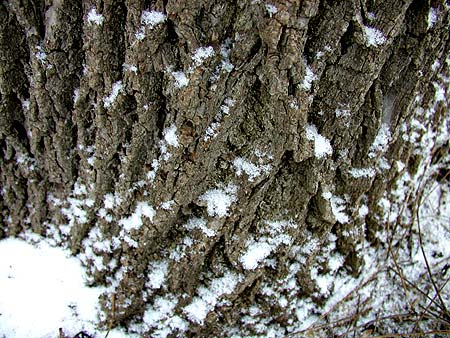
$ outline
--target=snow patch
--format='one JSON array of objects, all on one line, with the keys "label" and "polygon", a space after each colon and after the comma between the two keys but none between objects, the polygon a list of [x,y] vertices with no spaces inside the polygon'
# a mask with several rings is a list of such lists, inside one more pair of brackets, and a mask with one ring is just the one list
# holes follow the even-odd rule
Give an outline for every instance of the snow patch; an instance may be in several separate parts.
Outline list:
[{"label": "snow patch", "polygon": [[192,218],[188,220],[188,221],[184,226],[186,229],[191,231],[195,229],[199,229],[203,232],[205,236],[209,237],[213,237],[217,234],[216,233],[215,231],[207,227],[207,222],[202,218]]},{"label": "snow patch", "polygon": [[391,134],[389,126],[387,124],[383,123],[380,128],[376,137],[369,150],[369,155],[368,153],[369,158],[373,158],[377,156],[379,153],[383,153],[387,151],[388,146],[391,139]]},{"label": "snow patch", "polygon": [[134,72],[132,73],[137,74],[138,69],[136,65],[124,63],[122,66],[124,71]]},{"label": "snow patch", "polygon": [[336,117],[340,118],[341,117],[349,117],[351,115],[351,111],[347,109],[337,109],[335,112]]},{"label": "snow patch", "polygon": [[160,204],[160,208],[166,210],[172,210],[172,208],[175,203],[175,201],[173,200],[168,200],[170,201],[166,201]]},{"label": "snow patch", "polygon": [[271,4],[265,4],[266,11],[268,12],[269,16],[270,17],[271,17],[278,12],[278,11],[277,7]]},{"label": "snow patch", "polygon": [[317,80],[317,76],[314,73],[312,69],[307,63],[308,62],[304,61],[305,67],[305,76],[301,84],[299,84],[300,88],[305,90],[307,91],[311,90],[312,84],[313,81]]},{"label": "snow patch", "polygon": [[284,232],[289,228],[297,228],[297,224],[291,221],[265,221],[266,227],[261,231],[263,235],[258,240],[250,239],[246,244],[246,251],[239,259],[244,269],[249,270],[254,270],[268,257],[282,244],[288,245],[292,243],[292,237]]},{"label": "snow patch", "polygon": [[433,85],[435,89],[435,101],[438,102],[445,102],[446,100],[446,91],[444,87],[438,83],[437,82],[433,82]]},{"label": "snow patch", "polygon": [[232,293],[238,284],[243,279],[241,275],[229,271],[224,273],[223,277],[215,278],[209,283],[209,287],[200,287],[197,291],[198,296],[194,298],[190,304],[183,309],[190,321],[202,325],[209,312],[213,310],[221,297]]},{"label": "snow patch", "polygon": [[209,46],[207,47],[201,47],[197,48],[197,49],[192,57],[192,59],[197,67],[201,65],[205,60],[213,56],[214,55],[214,51],[213,47]]},{"label": "snow patch", "polygon": [[156,11],[150,11],[144,10],[142,14],[141,15],[141,22],[142,26],[140,28],[135,34],[136,39],[140,41],[142,41],[145,37],[145,30],[147,27],[152,30],[158,25],[166,21],[166,15],[160,12]]},{"label": "snow patch", "polygon": [[323,198],[330,201],[332,212],[336,220],[337,221],[342,224],[348,223],[350,220],[349,216],[345,213],[346,207],[346,201],[340,197],[334,195],[330,192],[325,192],[321,194]]},{"label": "snow patch", "polygon": [[[0,296],[0,336],[11,338],[31,337],[29,338],[57,337],[58,328],[63,328],[64,334],[72,337],[82,330],[86,331],[95,336],[104,336],[106,332],[100,332],[96,329],[97,307],[97,301],[104,289],[98,287],[94,288],[85,286],[85,273],[79,261],[63,249],[50,247],[42,238],[38,238],[39,244],[35,246],[18,239],[9,238],[0,241]],[[118,329],[111,333],[117,337],[121,336]]]},{"label": "snow patch", "polygon": [[225,98],[223,106],[222,104],[219,111],[214,118],[213,122],[209,125],[205,132],[205,137],[204,135],[203,140],[206,142],[214,138],[218,135],[218,131],[221,125],[222,120],[224,116],[229,115],[230,112],[230,108],[234,106],[236,102],[236,101],[230,98]]},{"label": "snow patch", "polygon": [[427,29],[431,29],[434,26],[438,19],[438,12],[436,8],[430,7],[429,14],[428,12],[427,25]]},{"label": "snow patch", "polygon": [[100,26],[103,24],[104,20],[104,18],[102,14],[97,13],[97,11],[95,7],[92,7],[88,13],[87,15],[87,19],[88,23],[93,24],[97,24],[95,25]]},{"label": "snow patch", "polygon": [[175,81],[175,87],[180,88],[188,86],[189,80],[184,72],[180,71],[175,71],[170,74],[174,77]]},{"label": "snow patch", "polygon": [[381,45],[385,43],[386,42],[386,38],[382,32],[376,28],[373,27],[363,26],[363,33],[366,45],[366,46],[370,47],[372,46],[376,47]]},{"label": "snow patch", "polygon": [[372,168],[362,168],[356,169],[358,168],[354,168],[350,170],[349,169],[349,173],[352,177],[357,178],[369,178],[374,177],[376,173],[374,169]]},{"label": "snow patch", "polygon": [[274,251],[275,247],[267,242],[261,241],[255,241],[255,242],[248,244],[246,253],[240,258],[240,262],[241,262],[244,269],[249,270],[253,270],[257,268],[259,263],[270,255]]},{"label": "snow patch", "polygon": [[237,176],[241,176],[243,172],[244,173],[248,176],[248,181],[252,182],[258,177],[264,174],[268,174],[272,168],[270,164],[262,165],[256,165],[249,161],[248,161],[241,157],[237,157],[233,162],[233,165],[235,169],[236,173]]},{"label": "snow patch", "polygon": [[132,230],[136,230],[140,228],[143,224],[142,216],[146,216],[151,222],[156,214],[156,212],[147,202],[141,201],[137,205],[133,214],[126,218],[119,220],[119,224],[128,232]]},{"label": "snow patch", "polygon": [[104,107],[107,109],[110,108],[117,98],[117,97],[122,90],[123,90],[123,86],[122,81],[116,81],[112,86],[111,92],[109,96],[103,98]]},{"label": "snow patch", "polygon": [[147,280],[146,287],[150,288],[151,289],[157,289],[161,288],[164,284],[165,283],[168,272],[168,262],[166,261],[156,261],[158,262],[153,262],[149,264],[149,271],[150,271],[147,276]]},{"label": "snow patch", "polygon": [[208,215],[213,217],[215,216],[220,217],[224,217],[229,215],[228,210],[230,208],[231,204],[237,201],[236,192],[237,194],[237,187],[230,183],[227,187],[223,188],[213,189],[209,190],[202,195],[201,195],[199,199],[207,203],[207,209]]},{"label": "snow patch", "polygon": [[166,15],[160,12],[156,11],[149,11],[145,10],[142,12],[141,19],[141,24],[147,26],[152,29],[159,24],[165,22],[167,17],[166,16]]},{"label": "snow patch", "polygon": [[333,151],[330,141],[326,138],[319,134],[317,129],[315,125],[308,124],[305,129],[306,129],[306,138],[311,141],[314,141],[314,149],[315,157],[320,159],[328,155],[332,155]]},{"label": "snow patch", "polygon": [[178,147],[179,146],[178,137],[176,133],[177,129],[175,125],[173,125],[169,127],[164,129],[163,134],[165,142],[169,145],[174,147]]},{"label": "snow patch", "polygon": [[41,46],[36,46],[37,52],[34,54],[35,56],[41,63],[45,64],[47,61],[47,55],[44,50]]}]

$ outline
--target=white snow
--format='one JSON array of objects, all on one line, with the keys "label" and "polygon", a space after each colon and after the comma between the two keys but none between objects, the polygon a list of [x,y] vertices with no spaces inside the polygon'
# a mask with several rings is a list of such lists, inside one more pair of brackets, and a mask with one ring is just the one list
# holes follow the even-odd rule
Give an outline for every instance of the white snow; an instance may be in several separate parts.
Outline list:
[{"label": "white snow", "polygon": [[202,195],[201,195],[199,199],[207,203],[207,211],[210,216],[224,217],[228,215],[228,209],[230,208],[231,204],[237,201],[236,192],[237,194],[237,187],[230,183],[224,188],[213,189],[209,190]]},{"label": "white snow", "polygon": [[235,169],[237,176],[241,176],[244,172],[248,177],[248,181],[252,182],[258,177],[264,174],[268,174],[272,168],[270,164],[262,165],[256,165],[252,162],[248,161],[241,157],[238,157],[233,161],[233,165]]},{"label": "white snow", "polygon": [[436,59],[433,63],[431,67],[432,71],[435,72],[441,67],[441,63],[440,63],[439,59]]},{"label": "white snow", "polygon": [[164,139],[167,144],[174,147],[178,147],[179,146],[178,137],[176,133],[177,129],[178,128],[174,125],[172,125],[169,127],[164,129],[163,134]]},{"label": "white snow", "polygon": [[303,89],[307,91],[311,90],[312,84],[313,81],[317,80],[317,77],[314,73],[312,69],[307,63],[308,62],[304,61],[305,67],[305,76],[302,82],[299,86]]},{"label": "white snow", "polygon": [[373,27],[363,26],[363,32],[366,45],[366,46],[370,47],[372,46],[376,47],[381,45],[385,43],[386,42],[386,38],[382,32],[376,28]]},{"label": "white snow", "polygon": [[435,98],[436,102],[441,102],[439,101],[445,102],[446,98],[446,92],[445,87],[436,82],[433,82],[433,85],[435,89]]},{"label": "white snow", "polygon": [[349,216],[345,213],[346,208],[345,204],[347,203],[342,198],[335,196],[334,196],[330,199],[331,203],[332,211],[337,221],[342,224],[348,223],[350,220]]},{"label": "white snow", "polygon": [[209,141],[210,139],[215,138],[218,134],[218,130],[221,124],[219,123],[221,122],[212,122],[208,127],[205,132],[205,135],[203,139],[205,141]]},{"label": "white snow", "polygon": [[253,242],[248,245],[246,253],[242,256],[241,256],[240,260],[244,269],[249,270],[253,270],[257,268],[259,263],[270,255],[275,248],[267,242]]},{"label": "white snow", "polygon": [[213,310],[221,297],[227,294],[232,293],[238,284],[242,280],[242,276],[233,272],[226,271],[222,277],[216,278],[211,281],[210,282],[208,287],[200,287],[197,291],[198,296],[194,298],[190,304],[183,309],[183,310],[191,321],[195,323],[202,324],[209,312]]},{"label": "white snow", "polygon": [[36,46],[37,52],[35,53],[35,57],[44,64],[46,63],[47,55],[44,50],[41,46]]},{"label": "white snow", "polygon": [[93,206],[94,201],[90,199],[82,199],[70,197],[67,199],[68,207],[61,208],[61,213],[66,216],[69,221],[69,227],[73,225],[76,222],[82,224],[87,222],[87,209]]},{"label": "white snow", "polygon": [[147,26],[151,28],[155,27],[157,25],[166,21],[166,15],[160,12],[156,11],[149,11],[145,10],[142,12],[141,19],[141,24]]},{"label": "white snow", "polygon": [[30,101],[31,100],[27,99],[22,101],[22,105],[23,109],[28,111],[30,108]]},{"label": "white snow", "polygon": [[160,162],[158,160],[154,159],[152,162],[152,170],[148,171],[146,175],[146,178],[151,182],[153,182],[156,177],[156,174],[160,166]]},{"label": "white snow", "polygon": [[370,147],[368,157],[372,158],[376,157],[379,153],[384,153],[387,149],[389,145],[389,143],[391,139],[391,134],[389,126],[386,124],[382,124],[376,136],[374,141]]},{"label": "white snow", "polygon": [[122,81],[116,81],[112,86],[111,92],[110,95],[103,98],[104,107],[107,109],[110,108],[115,101],[120,91],[121,92],[123,90],[123,86]]},{"label": "white snow", "polygon": [[[63,249],[50,247],[41,237],[38,245],[32,245],[20,239],[9,238],[0,241],[0,337],[17,338],[26,337],[30,338],[59,337],[59,328],[63,329],[64,334],[72,337],[82,330],[94,335],[104,336],[105,332],[97,332],[97,304],[98,298],[105,289],[99,288],[90,288],[85,285],[85,273],[79,261]],[[114,330],[110,337],[126,337],[122,332]],[[37,239],[36,234],[31,237]]]},{"label": "white snow", "polygon": [[156,211],[147,202],[141,201],[136,206],[135,210],[131,216],[119,220],[119,224],[123,227],[124,230],[129,231],[133,230],[138,229],[143,225],[142,215],[146,217],[152,221],[154,216],[156,215]]},{"label": "white snow", "polygon": [[115,206],[119,205],[121,202],[121,198],[117,195],[111,194],[113,193],[109,193],[104,195],[104,201],[103,201],[105,210],[106,209],[111,209]]},{"label": "white snow", "polygon": [[184,226],[186,229],[191,231],[195,229],[199,229],[203,232],[205,236],[209,237],[213,237],[217,234],[214,230],[207,227],[207,221],[202,218],[190,218],[186,224]]},{"label": "white snow", "polygon": [[87,17],[87,21],[91,24],[95,24],[99,26],[103,24],[104,20],[104,18],[102,14],[97,13],[97,11],[95,7],[92,7],[88,13]]},{"label": "white snow", "polygon": [[326,138],[319,134],[317,129],[315,125],[308,124],[305,129],[306,131],[306,138],[311,141],[314,141],[314,149],[315,157],[320,159],[328,155],[332,155],[333,151],[330,141]]},{"label": "white snow", "polygon": [[166,210],[172,210],[172,208],[175,203],[175,201],[173,200],[170,200],[166,201],[160,204],[160,208]]},{"label": "white snow", "polygon": [[144,323],[150,327],[157,326],[159,321],[166,319],[172,316],[174,310],[178,302],[176,298],[170,295],[165,297],[160,296],[156,298],[152,306],[147,308],[144,314],[143,319]]},{"label": "white snow", "polygon": [[368,205],[361,205],[359,209],[358,208],[358,213],[359,217],[363,218],[369,214],[369,210],[367,206]]},{"label": "white snow", "polygon": [[143,27],[141,27],[135,34],[136,39],[140,41],[142,41],[145,37],[145,28]]},{"label": "white snow", "polygon": [[333,195],[332,193],[327,191],[327,192],[322,193],[322,197],[325,199],[330,201],[332,212],[336,220],[337,221],[342,224],[348,223],[350,220],[349,216],[345,213],[346,208],[346,204],[347,202],[345,200],[338,196]]},{"label": "white snow", "polygon": [[221,106],[219,111],[214,118],[213,122],[209,125],[205,132],[205,136],[203,138],[204,141],[208,141],[214,138],[218,135],[218,131],[221,125],[221,122],[224,117],[224,116],[229,115],[230,112],[230,108],[234,106],[236,101],[229,97],[224,100],[224,101],[224,102]]},{"label": "white snow", "polygon": [[194,61],[196,66],[200,66],[205,60],[213,56],[214,55],[214,51],[213,47],[209,46],[207,47],[201,47],[197,48],[193,56],[192,55],[192,60]]},{"label": "white snow", "polygon": [[274,252],[281,244],[289,245],[292,241],[292,237],[284,232],[289,228],[297,228],[298,225],[292,221],[281,220],[283,221],[263,221],[264,226],[260,229],[261,237],[256,240],[252,238],[246,242],[246,251],[239,259],[244,269],[251,270],[257,269],[264,260],[266,264],[271,262],[265,259]]},{"label": "white snow", "polygon": [[73,103],[76,104],[78,102],[79,98],[79,88],[77,88],[74,90],[73,99]]},{"label": "white snow", "polygon": [[271,4],[265,4],[265,7],[270,17],[272,17],[272,15],[276,14],[278,11],[277,7]]},{"label": "white snow", "polygon": [[175,81],[175,87],[180,88],[188,86],[189,80],[184,72],[180,71],[175,71],[170,74],[174,77]]},{"label": "white snow", "polygon": [[141,15],[141,25],[142,25],[139,29],[135,34],[136,39],[140,41],[142,41],[145,37],[146,28],[148,28],[152,30],[157,26],[162,23],[166,21],[166,15],[160,12],[156,11],[152,11],[144,10]]},{"label": "white snow", "polygon": [[149,273],[148,273],[146,286],[152,289],[156,289],[161,288],[164,284],[165,283],[168,272],[168,262],[166,261],[156,261],[158,262],[154,262],[150,263],[149,268]]},{"label": "white snow", "polygon": [[221,71],[222,70],[228,73],[232,71],[234,69],[234,65],[231,63],[230,58],[232,44],[229,38],[221,45],[220,49],[220,53],[222,57],[221,67]]},{"label": "white snow", "polygon": [[372,12],[367,12],[367,18],[371,21],[375,20],[376,19],[376,15]]},{"label": "white snow", "polygon": [[438,19],[438,13],[436,8],[432,7],[431,6],[428,14],[427,27],[429,29],[430,29],[434,26]]},{"label": "white snow", "polygon": [[132,73],[137,74],[138,69],[136,65],[124,63],[123,66],[122,65],[124,71],[134,72]]},{"label": "white snow", "polygon": [[352,168],[349,172],[350,175],[355,178],[369,178],[374,177],[376,173],[374,169],[372,168]]},{"label": "white snow", "polygon": [[347,109],[337,109],[335,112],[336,117],[340,118],[341,117],[349,117],[351,115],[351,111]]}]

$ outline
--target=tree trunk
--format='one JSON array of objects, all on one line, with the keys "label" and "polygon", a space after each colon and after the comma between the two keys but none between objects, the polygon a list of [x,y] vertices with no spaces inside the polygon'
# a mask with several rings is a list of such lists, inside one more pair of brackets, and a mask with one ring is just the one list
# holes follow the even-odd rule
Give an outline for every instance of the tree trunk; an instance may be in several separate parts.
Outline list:
[{"label": "tree trunk", "polygon": [[[242,310],[256,303],[288,330],[291,311],[273,302],[273,297],[299,298],[317,294],[319,287],[311,277],[311,268],[319,264],[321,274],[332,269],[328,261],[318,261],[319,252],[334,242],[331,252],[340,254],[343,269],[357,277],[363,265],[361,245],[365,240],[375,247],[381,244],[376,234],[387,227],[380,199],[401,205],[387,192],[404,171],[414,176],[423,165],[425,144],[418,142],[425,129],[439,130],[448,119],[446,95],[449,72],[449,6],[437,0],[288,1],[176,1],[112,0],[84,2],[64,0],[29,1],[9,0],[0,4],[0,110],[0,184],[2,189],[0,238],[34,232],[80,255],[89,272],[90,283],[109,287],[101,300],[104,312],[102,319],[107,325],[123,325],[142,334],[156,335],[163,328],[174,334],[229,335],[223,330],[234,326],[257,333],[257,327],[242,322]],[[264,286],[281,283],[293,285],[275,296],[264,293]],[[152,309],[169,307],[166,318],[152,318]],[[413,208],[418,187],[410,187],[409,207]],[[417,120],[426,127],[417,129]],[[316,297],[319,304],[326,295]]]}]

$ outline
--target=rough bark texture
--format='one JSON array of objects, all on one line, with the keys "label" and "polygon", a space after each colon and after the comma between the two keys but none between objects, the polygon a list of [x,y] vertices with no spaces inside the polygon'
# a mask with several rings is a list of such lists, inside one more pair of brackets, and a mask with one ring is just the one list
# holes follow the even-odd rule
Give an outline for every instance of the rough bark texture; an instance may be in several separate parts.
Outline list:
[{"label": "rough bark texture", "polygon": [[[345,268],[357,276],[362,262],[356,245],[361,242],[360,224],[367,224],[366,239],[378,246],[375,233],[384,227],[377,214],[380,199],[398,174],[394,169],[396,161],[402,161],[413,174],[421,157],[412,151],[415,145],[401,137],[413,117],[413,102],[420,91],[424,105],[435,98],[437,72],[443,71],[449,48],[448,6],[440,1],[407,0],[289,1],[264,1],[170,0],[75,1],[63,0],[29,1],[9,0],[0,4],[0,184],[2,189],[0,238],[31,231],[47,237],[81,255],[89,270],[92,283],[110,286],[102,301],[108,323],[129,325],[143,316],[146,306],[159,297],[172,297],[178,301],[174,311],[189,325],[189,333],[224,335],[222,328],[238,321],[241,309],[257,299],[261,285],[280,281],[290,267],[292,246],[303,247],[312,242],[327,243],[330,233],[337,235],[336,249],[345,259]],[[209,305],[209,315],[203,320],[190,316],[186,309],[212,282],[228,275],[236,284]],[[296,276],[304,297],[315,292],[307,270],[316,258],[313,250]],[[255,267],[244,260],[251,245],[268,248]],[[437,129],[447,109],[443,100],[432,119]],[[151,271],[166,266],[166,281],[159,285]],[[280,324],[289,316],[267,304],[267,311],[279,311]],[[365,203],[371,212],[359,217],[358,209]],[[388,142],[374,145],[384,130]],[[113,293],[115,301],[114,319],[109,310]],[[430,26],[430,8],[434,9],[436,20]],[[361,177],[354,169],[367,169]]]}]

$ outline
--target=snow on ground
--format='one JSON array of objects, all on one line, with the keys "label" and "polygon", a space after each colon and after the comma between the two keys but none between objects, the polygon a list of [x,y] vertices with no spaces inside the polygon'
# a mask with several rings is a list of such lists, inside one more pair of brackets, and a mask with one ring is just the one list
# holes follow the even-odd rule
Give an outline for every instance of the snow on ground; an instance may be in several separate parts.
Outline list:
[{"label": "snow on ground", "polygon": [[[21,239],[9,238],[0,241],[0,337],[11,338],[54,338],[59,337],[59,328],[63,329],[64,334],[73,336],[82,331],[104,337],[106,332],[97,331],[97,299],[104,290],[100,288],[90,288],[85,285],[85,273],[78,259],[74,257],[70,257],[70,253],[60,248],[51,247],[39,238],[39,245],[30,244]],[[115,330],[108,337],[126,337],[123,332]]]}]

